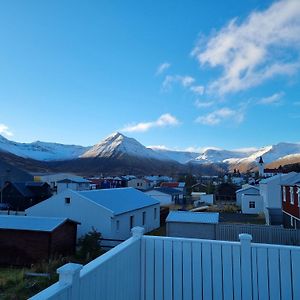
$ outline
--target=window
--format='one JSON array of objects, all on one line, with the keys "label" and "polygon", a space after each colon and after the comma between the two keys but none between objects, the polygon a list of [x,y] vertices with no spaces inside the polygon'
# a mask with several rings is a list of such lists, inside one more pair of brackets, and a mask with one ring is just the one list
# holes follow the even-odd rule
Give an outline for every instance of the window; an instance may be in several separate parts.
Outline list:
[{"label": "window", "polygon": [[157,208],[154,208],[154,219],[158,218],[157,217]]},{"label": "window", "polygon": [[146,221],[146,212],[143,212],[142,219],[142,224],[145,225]]},{"label": "window", "polygon": [[290,204],[294,205],[294,192],[293,187],[290,187]]},{"label": "window", "polygon": [[118,219],[116,222],[116,230],[119,231],[120,223],[120,221]]},{"label": "window", "polygon": [[65,200],[65,204],[70,204],[71,199],[69,198],[71,197],[66,197]]},{"label": "window", "polygon": [[290,224],[293,228],[294,226],[293,217],[290,217]]},{"label": "window", "polygon": [[130,228],[131,230],[134,226],[134,216],[130,216]]},{"label": "window", "polygon": [[249,208],[255,208],[255,201],[249,201]]},{"label": "window", "polygon": [[284,185],[283,188],[283,201],[286,202],[286,189]]},{"label": "window", "polygon": [[297,190],[298,198],[298,207],[300,207],[300,188],[299,186]]},{"label": "window", "polygon": [[140,185],[138,181],[137,186],[139,186]]}]

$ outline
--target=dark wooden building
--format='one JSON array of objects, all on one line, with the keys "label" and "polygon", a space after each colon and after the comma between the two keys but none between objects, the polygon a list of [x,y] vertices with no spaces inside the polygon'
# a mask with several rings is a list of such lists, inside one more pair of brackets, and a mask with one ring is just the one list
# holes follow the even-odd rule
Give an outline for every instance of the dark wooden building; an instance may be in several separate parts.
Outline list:
[{"label": "dark wooden building", "polygon": [[58,255],[66,256],[75,253],[76,246],[77,222],[65,218],[31,217],[27,216],[0,216],[0,265],[21,265],[26,266],[39,261],[47,260]]},{"label": "dark wooden building", "polygon": [[236,193],[235,193],[238,188],[236,185],[229,183],[223,183],[219,185],[218,185],[215,192],[215,197],[216,201],[226,202],[233,203],[231,202],[236,202]]},{"label": "dark wooden building", "polygon": [[29,207],[34,205],[42,201],[51,197],[52,196],[51,191],[49,184],[42,182],[6,182],[2,190],[1,203],[5,203],[11,210],[18,211],[23,211]]}]

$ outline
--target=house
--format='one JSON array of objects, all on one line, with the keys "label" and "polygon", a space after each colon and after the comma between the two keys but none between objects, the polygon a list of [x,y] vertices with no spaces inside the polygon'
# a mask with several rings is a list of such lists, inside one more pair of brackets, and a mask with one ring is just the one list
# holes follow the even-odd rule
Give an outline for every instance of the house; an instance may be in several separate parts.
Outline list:
[{"label": "house", "polygon": [[296,176],[288,180],[286,180],[281,184],[282,188],[282,203],[283,221],[284,227],[289,228],[291,228],[300,229],[300,173],[299,176]]},{"label": "house", "polygon": [[173,188],[165,187],[158,187],[145,192],[144,193],[159,201],[161,206],[170,206],[168,205],[183,203],[184,199],[184,195],[182,191]]},{"label": "house", "polygon": [[161,187],[167,187],[177,189],[185,193],[185,182],[162,182],[160,186]]},{"label": "house", "polygon": [[67,178],[60,180],[56,182],[57,192],[57,193],[61,193],[63,191],[67,189],[76,190],[74,191],[90,190],[91,188],[90,182],[83,178],[79,177],[77,178]]},{"label": "house", "polygon": [[0,216],[0,265],[29,265],[38,261],[47,260],[56,255],[70,255],[75,252],[76,242],[77,222],[75,222],[66,218],[58,218],[18,216]]},{"label": "house", "polygon": [[219,213],[199,212],[175,211],[171,211],[168,216],[166,220],[166,235],[174,237],[186,237],[193,238],[208,239],[215,234],[215,226],[219,221]]},{"label": "house", "polygon": [[39,182],[45,182],[49,184],[51,188],[51,189],[56,190],[57,182],[66,179],[71,179],[69,180],[79,181],[84,178],[80,176],[75,175],[70,173],[59,173],[47,174],[41,173],[43,174],[35,174],[34,179],[34,181]]},{"label": "house", "polygon": [[257,194],[242,194],[241,199],[241,210],[243,214],[259,214],[264,212],[264,203],[263,198],[261,195]]},{"label": "house", "polygon": [[236,204],[240,206],[241,206],[242,202],[242,195],[259,195],[259,187],[248,185],[240,189],[235,192],[236,194]]},{"label": "house", "polygon": [[210,194],[193,192],[192,193],[191,195],[194,206],[195,207],[197,207],[203,204],[207,204],[212,205],[214,204],[214,194]]},{"label": "house", "polygon": [[172,182],[173,180],[173,178],[168,176],[156,175],[158,176],[154,175],[150,175],[152,176],[145,176],[144,178],[149,181],[151,182],[152,186],[156,186],[160,185],[163,182]]},{"label": "house", "polygon": [[228,183],[220,183],[216,188],[215,197],[217,202],[218,201],[219,201],[227,203],[235,203],[236,201],[236,196],[235,191],[236,193],[237,188],[234,184]]},{"label": "house", "polygon": [[130,187],[140,190],[145,191],[143,190],[148,190],[153,187],[152,183],[150,181],[143,178],[135,178],[127,181],[127,186]]},{"label": "house", "polygon": [[298,176],[296,172],[292,172],[285,174],[278,174],[271,177],[260,180],[259,184],[260,194],[263,198],[264,204],[264,212],[266,219],[266,223],[269,225],[279,225],[283,223],[282,206],[282,192],[281,185],[286,181]]},{"label": "house", "polygon": [[40,202],[52,196],[50,187],[47,183],[41,182],[6,182],[2,190],[1,195],[1,201],[7,205],[11,210],[18,211],[23,211],[27,208]]},{"label": "house", "polygon": [[81,223],[78,229],[78,237],[82,236],[94,228],[101,233],[103,238],[110,239],[125,239],[129,237],[131,228],[135,226],[142,226],[146,232],[152,231],[160,226],[160,210],[159,201],[155,200],[142,192],[132,188],[119,188],[115,189],[107,189],[84,191],[80,191],[66,190],[50,198],[45,201],[26,210],[27,215],[32,216],[42,216],[63,217],[71,219]]}]

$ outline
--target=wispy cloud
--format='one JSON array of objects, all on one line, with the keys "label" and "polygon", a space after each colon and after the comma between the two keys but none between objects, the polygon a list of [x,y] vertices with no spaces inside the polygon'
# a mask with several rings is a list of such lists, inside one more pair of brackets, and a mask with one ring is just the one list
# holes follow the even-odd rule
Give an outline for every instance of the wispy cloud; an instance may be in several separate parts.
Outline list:
[{"label": "wispy cloud", "polygon": [[293,105],[298,106],[300,106],[300,101],[297,101],[293,102]]},{"label": "wispy cloud", "polygon": [[259,100],[258,103],[258,104],[267,105],[274,105],[279,104],[284,94],[283,92],[279,92],[281,93],[276,93],[268,97],[265,97]]},{"label": "wispy cloud", "polygon": [[160,64],[157,69],[156,74],[156,75],[160,75],[165,72],[165,71],[171,67],[171,64],[167,62],[163,62],[165,63]]},{"label": "wispy cloud", "polygon": [[157,120],[150,122],[143,122],[126,126],[122,129],[119,131],[128,132],[145,132],[153,128],[156,128],[170,126],[176,126],[180,124],[180,123],[177,119],[177,118],[168,113],[161,115]]},{"label": "wispy cloud", "polygon": [[196,102],[195,100],[194,105],[198,108],[205,108],[210,107],[214,105],[214,102],[212,101],[202,101],[198,99],[196,99]]},{"label": "wispy cloud", "polygon": [[0,133],[1,135],[5,135],[5,136],[9,137],[13,136],[13,133],[9,130],[8,126],[7,126],[4,124],[0,124]]},{"label": "wispy cloud", "polygon": [[196,80],[192,77],[187,75],[186,76],[176,75],[169,75],[167,76],[166,76],[163,82],[162,86],[164,90],[169,90],[172,86],[175,83],[179,83],[183,88],[190,87],[195,81]]},{"label": "wispy cloud", "polygon": [[300,0],[284,0],[273,3],[266,11],[256,11],[251,13],[245,21],[239,23],[237,19],[233,19],[228,24],[205,41],[202,37],[194,49],[193,48],[192,54],[202,66],[207,65],[211,67],[221,67],[223,70],[223,74],[209,85],[208,90],[223,95],[227,93],[241,91],[261,84],[266,80],[278,75],[291,75],[297,72],[300,67],[299,55],[300,43]]},{"label": "wispy cloud", "polygon": [[195,122],[211,126],[217,125],[226,120],[230,120],[235,122],[237,123],[241,123],[244,119],[244,112],[241,110],[233,110],[229,108],[225,107],[220,109],[219,109],[212,112],[206,115],[200,116],[195,120]]},{"label": "wispy cloud", "polygon": [[190,89],[191,91],[198,95],[203,95],[205,90],[204,86],[200,85],[196,85],[198,86],[191,86]]}]

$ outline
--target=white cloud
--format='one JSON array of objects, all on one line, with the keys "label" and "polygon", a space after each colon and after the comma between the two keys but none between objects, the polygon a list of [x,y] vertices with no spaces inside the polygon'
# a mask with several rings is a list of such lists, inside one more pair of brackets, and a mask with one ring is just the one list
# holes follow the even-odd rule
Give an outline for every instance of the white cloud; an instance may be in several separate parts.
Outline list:
[{"label": "white cloud", "polygon": [[4,124],[0,124],[0,133],[1,135],[5,135],[5,136],[9,137],[13,136],[13,133],[9,130],[8,126],[7,126]]},{"label": "white cloud", "polygon": [[282,97],[283,97],[284,93],[282,92],[278,93],[276,93],[271,96],[267,97],[265,97],[263,98],[258,101],[258,104],[266,105],[270,105],[279,104]]},{"label": "white cloud", "polygon": [[212,101],[200,101],[199,99],[195,99],[197,100],[194,103],[194,105],[198,108],[205,108],[210,107],[214,105],[214,102]]},{"label": "white cloud", "polygon": [[150,148],[154,150],[171,150],[173,149],[166,147],[168,146],[162,145],[149,145],[151,146],[147,146],[147,148]]},{"label": "white cloud", "polygon": [[198,85],[196,86],[192,86],[191,85],[190,90],[196,94],[201,95],[203,95],[205,90],[204,86]]},{"label": "white cloud", "polygon": [[195,82],[195,80],[194,78],[190,76],[173,75],[170,75],[166,76],[163,82],[162,86],[164,90],[169,90],[174,83],[178,83],[182,85],[184,88],[189,87]]},{"label": "white cloud", "polygon": [[159,75],[163,73],[172,66],[171,65],[171,64],[167,62],[166,62],[162,63],[162,64],[158,66],[156,73],[156,75]]},{"label": "white cloud", "polygon": [[272,4],[267,10],[258,12],[252,12],[244,22],[240,23],[235,19],[231,20],[229,24],[214,34],[205,42],[203,38],[199,40],[198,44],[193,50],[191,54],[195,57],[201,65],[207,65],[211,67],[221,67],[223,70],[223,74],[210,84],[208,88],[209,92],[216,92],[221,95],[231,92],[241,91],[260,84],[266,80],[278,75],[291,75],[298,71],[300,64],[299,52],[300,46],[300,0],[284,0]]},{"label": "white cloud", "polygon": [[153,128],[163,127],[170,126],[175,126],[180,124],[180,122],[175,117],[168,113],[161,115],[157,120],[150,122],[142,122],[137,124],[129,125],[126,126],[122,129],[119,131],[128,132],[145,132]]},{"label": "white cloud", "polygon": [[203,124],[212,126],[217,125],[222,122],[226,120],[230,120],[235,122],[237,123],[241,123],[244,119],[244,112],[241,110],[233,110],[229,108],[225,107],[218,110],[216,110],[206,115],[201,116],[196,119],[195,122]]}]

